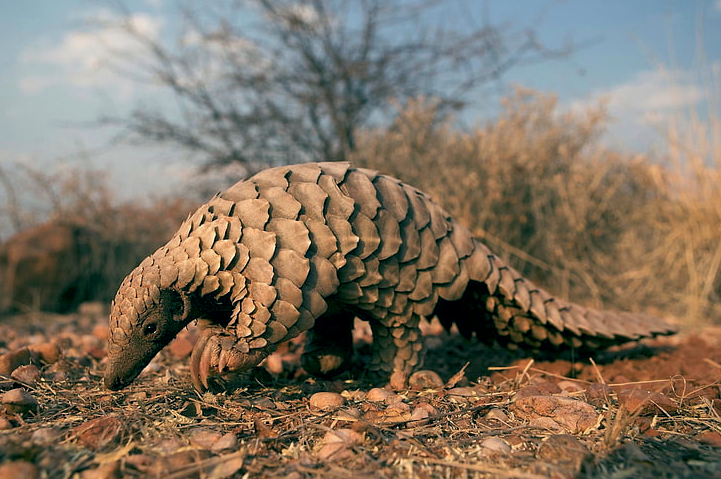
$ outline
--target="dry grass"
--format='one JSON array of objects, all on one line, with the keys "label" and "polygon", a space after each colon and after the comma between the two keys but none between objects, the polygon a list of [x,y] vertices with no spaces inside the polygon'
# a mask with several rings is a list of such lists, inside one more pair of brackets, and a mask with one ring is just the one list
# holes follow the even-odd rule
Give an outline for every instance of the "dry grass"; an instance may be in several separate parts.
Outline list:
[{"label": "dry grass", "polygon": [[[433,102],[419,100],[400,112],[394,125],[389,130],[369,132],[362,138],[357,162],[401,178],[430,193],[497,253],[526,275],[560,295],[589,305],[677,316],[685,324],[721,320],[721,247],[717,239],[721,226],[721,148],[694,137],[710,135],[699,123],[686,133],[692,137],[673,141],[676,145],[693,145],[701,151],[672,151],[672,159],[623,154],[605,149],[598,140],[607,119],[601,107],[582,113],[558,113],[555,97],[520,89],[506,101],[500,119],[463,133],[450,127],[450,120],[437,117]],[[708,165],[708,156],[714,157],[716,164]],[[718,131],[710,136],[718,140]]]}]

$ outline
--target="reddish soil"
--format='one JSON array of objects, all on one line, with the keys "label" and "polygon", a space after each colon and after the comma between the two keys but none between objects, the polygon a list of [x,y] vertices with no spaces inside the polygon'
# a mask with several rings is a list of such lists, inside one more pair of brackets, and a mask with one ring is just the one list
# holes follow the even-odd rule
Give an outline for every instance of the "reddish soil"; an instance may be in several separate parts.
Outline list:
[{"label": "reddish soil", "polygon": [[62,316],[34,314],[0,319],[0,374],[3,407],[0,411],[0,479],[23,477],[215,477],[486,477],[721,477],[721,328],[710,327],[579,358],[531,361],[522,354],[485,346],[449,334],[427,336],[426,370],[413,377],[410,390],[393,392],[362,382],[368,335],[364,328],[357,332],[356,367],[344,377],[333,381],[315,381],[298,366],[299,340],[284,346],[263,365],[233,381],[227,391],[199,395],[190,388],[188,358],[195,335],[192,327],[161,353],[131,387],[113,394],[101,387],[106,329],[103,310],[87,306],[80,313]]}]

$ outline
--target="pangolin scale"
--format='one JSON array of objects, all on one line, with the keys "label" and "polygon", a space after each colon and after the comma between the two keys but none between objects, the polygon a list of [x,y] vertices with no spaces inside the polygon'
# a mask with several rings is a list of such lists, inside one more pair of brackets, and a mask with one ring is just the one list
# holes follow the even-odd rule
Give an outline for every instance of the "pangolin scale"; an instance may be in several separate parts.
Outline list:
[{"label": "pangolin scale", "polygon": [[646,315],[593,310],[555,298],[506,265],[424,193],[389,176],[340,162],[303,164],[267,169],[219,194],[188,217],[171,240],[138,265],[122,283],[112,304],[105,385],[112,390],[127,386],[151,360],[185,325],[197,319],[202,332],[191,356],[191,378],[198,391],[207,388],[209,375],[254,367],[280,343],[308,330],[302,362],[308,372],[325,377],[343,369],[352,351],[351,329],[355,316],[369,321],[374,335],[369,373],[384,377],[393,387],[402,388],[410,372],[420,365],[422,353],[421,319],[436,316],[447,329],[454,323],[463,335],[536,350],[566,348],[596,349],[641,338],[673,333],[674,329],[657,318]]}]

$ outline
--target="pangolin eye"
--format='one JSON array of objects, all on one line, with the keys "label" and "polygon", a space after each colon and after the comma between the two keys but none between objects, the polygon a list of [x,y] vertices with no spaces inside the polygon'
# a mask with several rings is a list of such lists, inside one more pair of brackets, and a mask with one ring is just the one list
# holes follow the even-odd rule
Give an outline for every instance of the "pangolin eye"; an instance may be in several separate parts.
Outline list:
[{"label": "pangolin eye", "polygon": [[147,335],[151,335],[157,331],[157,325],[154,323],[150,323],[144,326],[144,334]]}]

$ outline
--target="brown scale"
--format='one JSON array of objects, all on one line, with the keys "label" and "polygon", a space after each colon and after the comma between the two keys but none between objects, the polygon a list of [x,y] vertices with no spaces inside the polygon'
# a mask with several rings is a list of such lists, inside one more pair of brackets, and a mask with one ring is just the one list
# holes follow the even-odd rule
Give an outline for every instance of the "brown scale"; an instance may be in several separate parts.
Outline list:
[{"label": "brown scale", "polygon": [[592,310],[551,296],[506,265],[424,193],[395,179],[344,163],[318,163],[287,166],[265,170],[213,197],[185,220],[169,241],[130,273],[117,292],[110,318],[111,331],[105,385],[114,390],[129,384],[155,354],[187,324],[197,319],[201,332],[191,357],[191,380],[198,390],[206,389],[212,376],[254,367],[280,343],[307,331],[303,365],[310,373],[328,377],[344,369],[350,361],[352,346],[351,328],[355,317],[370,321],[374,339],[368,373],[401,388],[422,358],[423,345],[418,323],[435,315],[447,329],[456,324],[462,335],[535,351],[603,347],[645,337],[673,333],[673,328],[651,316]]}]

